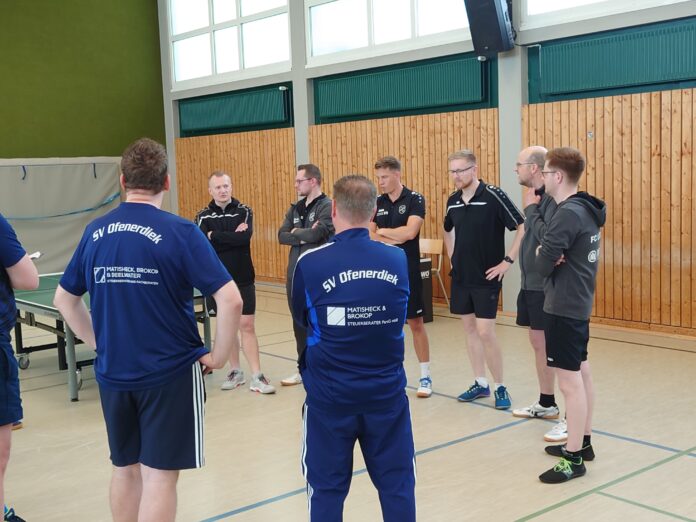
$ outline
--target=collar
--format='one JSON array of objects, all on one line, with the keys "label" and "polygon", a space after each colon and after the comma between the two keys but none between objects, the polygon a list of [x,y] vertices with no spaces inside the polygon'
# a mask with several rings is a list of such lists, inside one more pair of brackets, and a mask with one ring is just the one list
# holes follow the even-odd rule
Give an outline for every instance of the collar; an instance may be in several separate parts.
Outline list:
[{"label": "collar", "polygon": [[[483,180],[479,179],[479,184],[474,193],[470,201],[478,197],[482,194],[485,189],[487,185]],[[463,202],[463,190],[460,189],[458,192],[459,194],[457,198]]]},{"label": "collar", "polygon": [[334,241],[342,241],[356,239],[369,239],[369,232],[367,228],[361,227],[357,227],[348,229],[334,236]]},{"label": "collar", "polygon": [[239,206],[239,201],[234,198],[231,198],[231,202],[226,205],[224,209],[217,205],[214,199],[209,202],[208,208],[215,212],[222,214],[229,208],[234,208]]},{"label": "collar", "polygon": [[410,195],[412,191],[409,189],[404,185],[403,184],[402,189],[402,190],[397,199],[392,201],[388,193],[384,193],[380,196],[393,204],[395,204],[399,201]]}]

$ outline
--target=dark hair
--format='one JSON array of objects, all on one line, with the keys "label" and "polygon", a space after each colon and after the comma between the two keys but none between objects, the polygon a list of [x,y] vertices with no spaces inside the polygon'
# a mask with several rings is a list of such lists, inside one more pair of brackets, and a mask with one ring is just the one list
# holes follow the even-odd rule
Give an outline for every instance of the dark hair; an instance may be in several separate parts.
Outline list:
[{"label": "dark hair", "polygon": [[367,177],[360,175],[348,175],[341,178],[334,184],[333,191],[333,196],[337,210],[341,212],[342,217],[347,220],[350,224],[359,224],[371,220],[373,216],[376,206],[377,190],[374,184]]},{"label": "dark hair", "polygon": [[121,171],[124,177],[126,191],[137,189],[151,191],[156,194],[164,190],[168,169],[167,155],[164,146],[149,138],[141,138],[128,146],[122,155],[121,164]]},{"label": "dark hair", "polygon": [[302,164],[297,166],[297,171],[305,170],[305,174],[304,175],[307,180],[312,178],[317,180],[317,184],[321,184],[321,173],[319,168],[315,165],[310,163],[311,164]]},{"label": "dark hair", "polygon": [[585,168],[585,158],[579,150],[569,147],[552,148],[546,155],[546,160],[548,167],[562,170],[574,184],[577,184]]},{"label": "dark hair", "polygon": [[393,156],[386,156],[381,158],[375,163],[374,168],[377,169],[386,169],[401,172],[401,164],[397,158]]}]

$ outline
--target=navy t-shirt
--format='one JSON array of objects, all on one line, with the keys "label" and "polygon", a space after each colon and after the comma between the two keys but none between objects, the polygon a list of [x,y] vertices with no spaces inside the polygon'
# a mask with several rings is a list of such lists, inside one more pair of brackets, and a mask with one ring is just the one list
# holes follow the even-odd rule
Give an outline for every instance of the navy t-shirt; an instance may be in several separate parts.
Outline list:
[{"label": "navy t-shirt", "polygon": [[209,242],[194,223],[144,203],[122,203],[118,208],[89,224],[60,282],[65,290],[78,297],[89,291],[97,347],[94,365],[97,382],[106,388],[117,390],[133,390],[157,387],[175,378],[207,352],[199,335],[193,311],[193,288],[198,288],[204,296],[213,294],[232,279]]},{"label": "navy t-shirt", "polygon": [[19,242],[13,229],[4,217],[0,214],[0,332],[5,332],[11,330],[14,325],[16,318],[16,308],[13,290],[10,281],[6,268],[12,267],[20,261],[26,253]]}]

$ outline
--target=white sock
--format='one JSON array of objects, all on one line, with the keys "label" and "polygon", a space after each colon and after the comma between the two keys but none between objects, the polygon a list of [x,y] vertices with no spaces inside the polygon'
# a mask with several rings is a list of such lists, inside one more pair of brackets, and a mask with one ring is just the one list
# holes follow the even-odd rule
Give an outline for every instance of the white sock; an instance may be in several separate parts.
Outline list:
[{"label": "white sock", "polygon": [[497,390],[500,386],[504,386],[504,384],[502,383],[495,383],[494,385],[494,389]]},{"label": "white sock", "polygon": [[488,380],[484,377],[476,377],[475,381],[481,386],[485,388],[486,387],[488,387]]},{"label": "white sock", "polygon": [[421,362],[420,365],[421,378],[431,377],[430,376],[430,362]]}]

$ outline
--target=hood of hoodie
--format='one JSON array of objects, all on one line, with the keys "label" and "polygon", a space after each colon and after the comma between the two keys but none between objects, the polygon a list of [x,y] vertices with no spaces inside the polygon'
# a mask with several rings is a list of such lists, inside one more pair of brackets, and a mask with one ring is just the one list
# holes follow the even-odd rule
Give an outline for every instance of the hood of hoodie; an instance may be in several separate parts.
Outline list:
[{"label": "hood of hoodie", "polygon": [[579,192],[571,196],[563,203],[571,208],[574,206],[584,208],[592,217],[598,226],[600,227],[604,226],[606,219],[606,205],[604,201],[585,192]]}]

